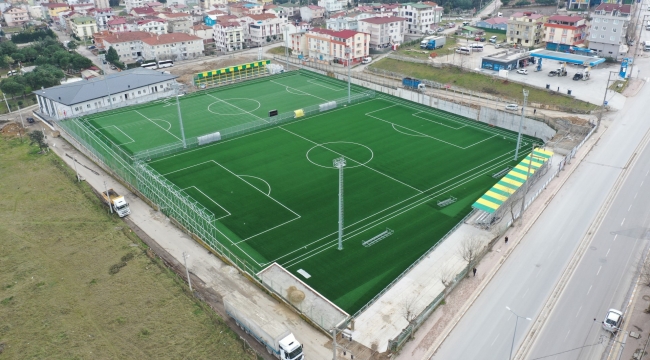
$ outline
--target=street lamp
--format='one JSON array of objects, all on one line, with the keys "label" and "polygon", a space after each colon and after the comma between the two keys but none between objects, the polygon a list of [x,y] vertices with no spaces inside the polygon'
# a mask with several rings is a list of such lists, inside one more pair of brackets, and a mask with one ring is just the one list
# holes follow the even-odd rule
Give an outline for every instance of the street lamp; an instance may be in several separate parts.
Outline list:
[{"label": "street lamp", "polygon": [[345,54],[347,55],[348,75],[348,103],[351,103],[351,90],[350,81],[351,83],[350,74],[350,69],[351,53],[352,51],[350,47],[346,47],[345,50]]},{"label": "street lamp", "polygon": [[520,316],[517,314],[507,306],[506,305],[506,309],[516,316],[515,330],[514,330],[512,343],[510,352],[510,356],[509,359],[512,360],[512,354],[513,352],[515,339],[517,328],[518,319],[521,318],[529,321],[533,320],[531,318],[527,318]]},{"label": "street lamp", "polygon": [[598,115],[598,119],[596,127],[596,131],[597,131],[600,125],[602,117],[607,100],[607,94],[609,87],[612,72],[613,73],[617,73],[617,71],[610,71],[608,75],[608,79],[606,85],[604,96],[600,111]]},{"label": "street lamp", "polygon": [[518,132],[517,143],[515,152],[514,161],[517,161],[518,157],[518,154],[521,141],[522,133],[522,127],[525,109],[526,107],[529,91],[523,88],[523,92],[524,100],[520,118],[519,130]]}]

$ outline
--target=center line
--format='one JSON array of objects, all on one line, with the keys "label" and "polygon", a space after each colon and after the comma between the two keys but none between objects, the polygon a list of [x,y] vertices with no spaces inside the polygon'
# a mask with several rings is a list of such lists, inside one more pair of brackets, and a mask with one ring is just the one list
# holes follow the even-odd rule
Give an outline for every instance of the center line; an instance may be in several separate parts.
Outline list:
[{"label": "center line", "polygon": [[590,285],[590,288],[588,290],[587,295],[589,295],[590,291],[591,290],[593,285]]},{"label": "center line", "polygon": [[639,192],[637,192],[634,197],[635,199],[637,197],[638,193]]},{"label": "center line", "polygon": [[499,338],[500,334],[498,334],[493,341],[491,345],[491,346],[495,343],[498,338]]},{"label": "center line", "polygon": [[597,271],[597,276],[598,276],[602,268],[602,264],[599,268],[598,273]]},{"label": "center line", "polygon": [[570,334],[570,330],[569,330],[565,338],[565,342],[566,340],[567,339],[569,334]]},{"label": "center line", "polygon": [[529,288],[528,288],[522,297],[523,298],[524,298],[529,290]]},{"label": "center line", "polygon": [[629,212],[632,206],[631,204],[628,209]]},{"label": "center line", "polygon": [[622,227],[625,221],[625,218],[624,218],[621,223],[621,225]]},{"label": "center line", "polygon": [[580,307],[576,315],[576,319],[577,318],[581,309],[581,307]]},{"label": "center line", "polygon": [[618,234],[616,234],[613,240],[614,241],[616,241],[616,237],[617,239]]},{"label": "center line", "polygon": [[612,248],[608,249],[606,256],[607,257],[611,249]]}]

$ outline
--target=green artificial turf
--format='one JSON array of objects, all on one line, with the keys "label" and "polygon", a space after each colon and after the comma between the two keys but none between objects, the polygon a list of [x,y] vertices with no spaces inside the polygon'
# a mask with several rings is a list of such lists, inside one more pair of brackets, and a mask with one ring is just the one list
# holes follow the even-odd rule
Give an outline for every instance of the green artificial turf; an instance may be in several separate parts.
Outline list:
[{"label": "green artificial turf", "polygon": [[[275,261],[350,314],[360,309],[436,243],[471,210],[471,204],[496,182],[492,175],[514,164],[515,133],[393,97],[383,95],[348,107],[342,103],[335,109],[256,132],[153,160],[148,164],[213,213],[219,230],[218,241],[259,271]],[[327,77],[299,75],[281,76],[182,98],[186,136],[196,136],[264,118],[270,108],[283,112],[347,96],[346,84]],[[175,129],[172,120],[176,107],[157,104],[91,118],[87,121],[133,153],[174,139]],[[333,167],[333,159],[344,156],[347,163],[344,171],[345,227],[343,250],[337,250],[338,208],[338,170]],[[154,119],[166,119],[172,124],[169,136],[135,111]],[[392,235],[369,247],[361,244],[388,229],[395,231]],[[453,197],[458,200],[451,205],[440,208],[436,202]],[[206,115],[206,108],[222,114],[232,112],[238,115]],[[297,272],[301,268],[312,276],[307,278]],[[529,148],[527,137],[522,143],[522,148]],[[139,126],[148,126],[149,133]]]}]

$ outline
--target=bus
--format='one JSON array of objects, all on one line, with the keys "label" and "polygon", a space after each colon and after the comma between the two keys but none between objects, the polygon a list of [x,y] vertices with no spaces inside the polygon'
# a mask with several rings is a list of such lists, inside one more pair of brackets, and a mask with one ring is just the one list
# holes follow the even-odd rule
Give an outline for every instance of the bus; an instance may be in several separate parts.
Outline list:
[{"label": "bus", "polygon": [[155,62],[151,62],[147,63],[143,63],[141,66],[141,68],[152,69],[157,69],[157,63]]},{"label": "bus", "polygon": [[161,68],[172,67],[173,65],[173,61],[171,60],[160,60],[162,61],[158,61],[157,65],[159,69]]}]

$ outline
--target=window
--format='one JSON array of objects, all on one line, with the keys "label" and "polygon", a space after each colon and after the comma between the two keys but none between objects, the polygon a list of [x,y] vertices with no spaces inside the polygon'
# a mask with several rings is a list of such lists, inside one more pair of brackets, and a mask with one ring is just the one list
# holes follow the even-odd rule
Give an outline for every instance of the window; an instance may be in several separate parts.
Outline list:
[{"label": "window", "polygon": [[615,34],[617,31],[617,29],[616,28],[612,28],[612,30]]},{"label": "window", "polygon": [[592,34],[592,36],[591,37],[595,39],[597,36],[596,34]]},{"label": "window", "polygon": [[610,41],[615,41],[615,36],[610,36]]},{"label": "window", "polygon": [[604,31],[606,31],[607,27],[603,26],[602,29]]},{"label": "window", "polygon": [[595,21],[593,22],[598,23],[600,22],[600,18],[595,18]]},{"label": "window", "polygon": [[596,31],[600,29],[599,28],[598,26],[594,26],[594,30]]},{"label": "window", "polygon": [[604,35],[600,35],[600,38],[603,39],[606,37]]}]

